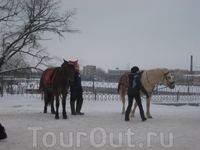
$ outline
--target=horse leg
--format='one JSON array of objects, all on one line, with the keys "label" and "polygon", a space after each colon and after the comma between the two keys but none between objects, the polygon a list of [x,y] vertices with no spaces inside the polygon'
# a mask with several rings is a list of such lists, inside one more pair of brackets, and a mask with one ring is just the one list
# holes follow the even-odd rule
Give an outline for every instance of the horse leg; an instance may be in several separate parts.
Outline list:
[{"label": "horse leg", "polygon": [[58,110],[59,112],[59,107],[60,103],[59,102],[59,95],[56,95],[56,108],[55,119],[59,119],[59,113]]},{"label": "horse leg", "polygon": [[122,114],[125,114],[125,98],[123,98],[122,101],[123,106],[122,107]]},{"label": "horse leg", "polygon": [[125,91],[124,93],[121,89],[120,91],[120,97],[122,101],[122,114],[125,114]]},{"label": "horse leg", "polygon": [[51,113],[54,114],[55,114],[54,103],[54,93],[52,91],[49,95],[49,97],[51,104]]},{"label": "horse leg", "polygon": [[54,96],[52,96],[51,105],[51,113],[54,114],[55,114],[54,103]]},{"label": "horse leg", "polygon": [[66,112],[66,96],[67,95],[63,96],[62,100],[63,114],[63,119],[67,119],[68,118]]},{"label": "horse leg", "polygon": [[47,105],[48,107],[47,96],[45,92],[44,91],[44,109],[43,113],[47,113]]},{"label": "horse leg", "polygon": [[146,114],[148,118],[152,118],[151,114],[150,113],[150,101],[152,96],[151,96],[147,98],[146,101],[146,106],[147,110]]},{"label": "horse leg", "polygon": [[134,116],[136,108],[137,108],[137,102],[135,102],[134,107],[131,114],[131,118],[132,118],[136,117]]}]

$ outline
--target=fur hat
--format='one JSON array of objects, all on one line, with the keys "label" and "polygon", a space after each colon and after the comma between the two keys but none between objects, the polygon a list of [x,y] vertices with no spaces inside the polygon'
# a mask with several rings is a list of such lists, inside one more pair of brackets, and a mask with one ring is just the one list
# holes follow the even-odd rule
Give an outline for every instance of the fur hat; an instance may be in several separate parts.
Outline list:
[{"label": "fur hat", "polygon": [[78,60],[74,61],[70,61],[72,60],[68,61],[76,66],[75,67],[79,66],[78,65]]},{"label": "fur hat", "polygon": [[139,69],[137,66],[135,66],[131,68],[131,72],[134,73],[140,70]]}]

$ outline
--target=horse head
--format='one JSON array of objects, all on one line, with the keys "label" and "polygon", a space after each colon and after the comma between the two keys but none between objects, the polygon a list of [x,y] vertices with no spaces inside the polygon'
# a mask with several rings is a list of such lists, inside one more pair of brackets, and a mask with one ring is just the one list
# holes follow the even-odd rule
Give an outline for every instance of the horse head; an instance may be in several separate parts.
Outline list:
[{"label": "horse head", "polygon": [[64,62],[63,63],[61,66],[61,69],[65,69],[67,77],[68,83],[67,83],[70,87],[74,82],[74,74],[76,69],[74,65],[75,64],[70,63],[67,61],[63,59]]},{"label": "horse head", "polygon": [[163,84],[171,89],[174,89],[175,87],[175,82],[172,77],[169,71],[167,70],[169,69],[164,69],[163,74],[163,81],[162,82]]},{"label": "horse head", "polygon": [[74,74],[76,69],[74,65],[75,64],[71,64],[69,63],[67,67],[68,75],[68,82],[70,86],[74,83]]}]

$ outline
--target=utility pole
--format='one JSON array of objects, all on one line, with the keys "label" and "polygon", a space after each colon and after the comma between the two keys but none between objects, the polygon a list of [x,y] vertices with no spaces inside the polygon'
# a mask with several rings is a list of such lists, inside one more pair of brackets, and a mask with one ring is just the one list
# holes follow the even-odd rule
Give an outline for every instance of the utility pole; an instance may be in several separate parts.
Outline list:
[{"label": "utility pole", "polygon": [[190,73],[192,76],[193,72],[193,55],[191,55],[191,59],[190,68]]}]

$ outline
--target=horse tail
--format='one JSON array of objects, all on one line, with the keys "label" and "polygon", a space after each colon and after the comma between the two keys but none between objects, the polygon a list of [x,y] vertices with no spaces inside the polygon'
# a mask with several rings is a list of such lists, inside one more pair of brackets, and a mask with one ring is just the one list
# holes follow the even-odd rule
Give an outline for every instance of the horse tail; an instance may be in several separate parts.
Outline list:
[{"label": "horse tail", "polygon": [[42,93],[43,89],[43,84],[44,80],[43,82],[44,78],[44,73],[43,73],[40,78],[39,88],[39,92],[40,90]]},{"label": "horse tail", "polygon": [[42,80],[41,78],[39,85],[39,91],[43,91],[43,85],[41,80]]}]

